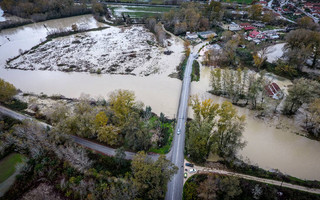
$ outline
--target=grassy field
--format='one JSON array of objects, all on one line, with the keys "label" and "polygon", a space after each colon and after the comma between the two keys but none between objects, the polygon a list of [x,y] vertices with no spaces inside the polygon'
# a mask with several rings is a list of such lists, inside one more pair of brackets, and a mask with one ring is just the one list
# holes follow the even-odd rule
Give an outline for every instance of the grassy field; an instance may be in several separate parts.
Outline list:
[{"label": "grassy field", "polygon": [[110,6],[110,8],[112,11],[113,15],[117,16],[121,16],[122,13],[131,17],[136,18],[146,17],[157,16],[161,15],[162,13],[170,11],[173,8],[163,7],[156,7],[138,6],[121,6],[114,5]]},{"label": "grassy field", "polygon": [[13,174],[14,174],[15,170],[15,168],[16,164],[21,163],[23,160],[24,156],[20,154],[14,153],[13,153],[3,158],[0,162],[0,183],[4,182],[5,180]]},{"label": "grassy field", "polygon": [[253,0],[223,0],[223,2],[231,3],[234,2],[245,4],[251,4]]}]

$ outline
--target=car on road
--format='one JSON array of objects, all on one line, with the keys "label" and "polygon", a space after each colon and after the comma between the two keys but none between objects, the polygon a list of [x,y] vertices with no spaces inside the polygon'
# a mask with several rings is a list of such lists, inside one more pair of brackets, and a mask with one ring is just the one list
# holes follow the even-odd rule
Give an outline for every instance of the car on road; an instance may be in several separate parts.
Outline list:
[{"label": "car on road", "polygon": [[190,163],[186,163],[185,165],[189,167],[193,167],[194,165]]},{"label": "car on road", "polygon": [[184,178],[187,178],[187,173],[185,171],[184,176]]},{"label": "car on road", "polygon": [[182,132],[181,131],[179,128],[177,131],[177,135],[178,135]]},{"label": "car on road", "polygon": [[191,173],[195,173],[197,170],[193,168],[192,170],[191,168],[189,172]]}]

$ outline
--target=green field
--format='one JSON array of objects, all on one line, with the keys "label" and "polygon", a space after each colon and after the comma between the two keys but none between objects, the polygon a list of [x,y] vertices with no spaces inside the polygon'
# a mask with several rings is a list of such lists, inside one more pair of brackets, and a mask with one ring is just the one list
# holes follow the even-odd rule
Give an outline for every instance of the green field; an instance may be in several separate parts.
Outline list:
[{"label": "green field", "polygon": [[113,15],[116,16],[120,17],[123,14],[128,15],[133,18],[140,18],[145,17],[158,16],[165,12],[169,12],[169,11],[174,8],[162,7],[157,7],[139,6],[126,6],[110,5],[109,7],[111,10]]},{"label": "green field", "polygon": [[250,4],[254,1],[252,0],[223,0],[223,2],[225,2],[230,3],[235,2],[243,4]]},{"label": "green field", "polygon": [[16,163],[17,164],[23,162],[24,156],[20,154],[14,153],[13,153],[3,158],[0,162],[0,183],[2,183],[3,182],[13,174],[14,174],[15,170]]}]

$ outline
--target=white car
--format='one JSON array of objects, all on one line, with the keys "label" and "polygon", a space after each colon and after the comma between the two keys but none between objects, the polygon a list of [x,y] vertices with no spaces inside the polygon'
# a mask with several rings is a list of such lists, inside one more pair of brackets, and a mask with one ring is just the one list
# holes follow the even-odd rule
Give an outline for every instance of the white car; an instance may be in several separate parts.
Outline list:
[{"label": "white car", "polygon": [[177,135],[178,135],[182,132],[181,131],[179,128],[177,131]]},{"label": "white car", "polygon": [[195,173],[197,170],[193,168],[192,170],[191,168],[189,172],[191,173]]}]

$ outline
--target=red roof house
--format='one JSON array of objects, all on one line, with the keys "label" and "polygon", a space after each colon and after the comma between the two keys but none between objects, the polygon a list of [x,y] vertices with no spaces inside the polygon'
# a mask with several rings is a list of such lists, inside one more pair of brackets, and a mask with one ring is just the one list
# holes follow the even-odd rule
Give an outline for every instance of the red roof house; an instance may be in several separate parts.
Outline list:
[{"label": "red roof house", "polygon": [[249,33],[249,37],[253,38],[253,39],[257,37],[257,36],[261,33],[255,30],[253,30],[253,31]]},{"label": "red roof house", "polygon": [[247,26],[249,27],[244,27],[244,29],[245,31],[252,30],[256,29],[256,27],[252,26]]},{"label": "red roof house", "polygon": [[266,91],[269,97],[276,99],[281,99],[283,97],[283,93],[280,88],[276,83],[272,83],[268,85],[265,88]]}]

